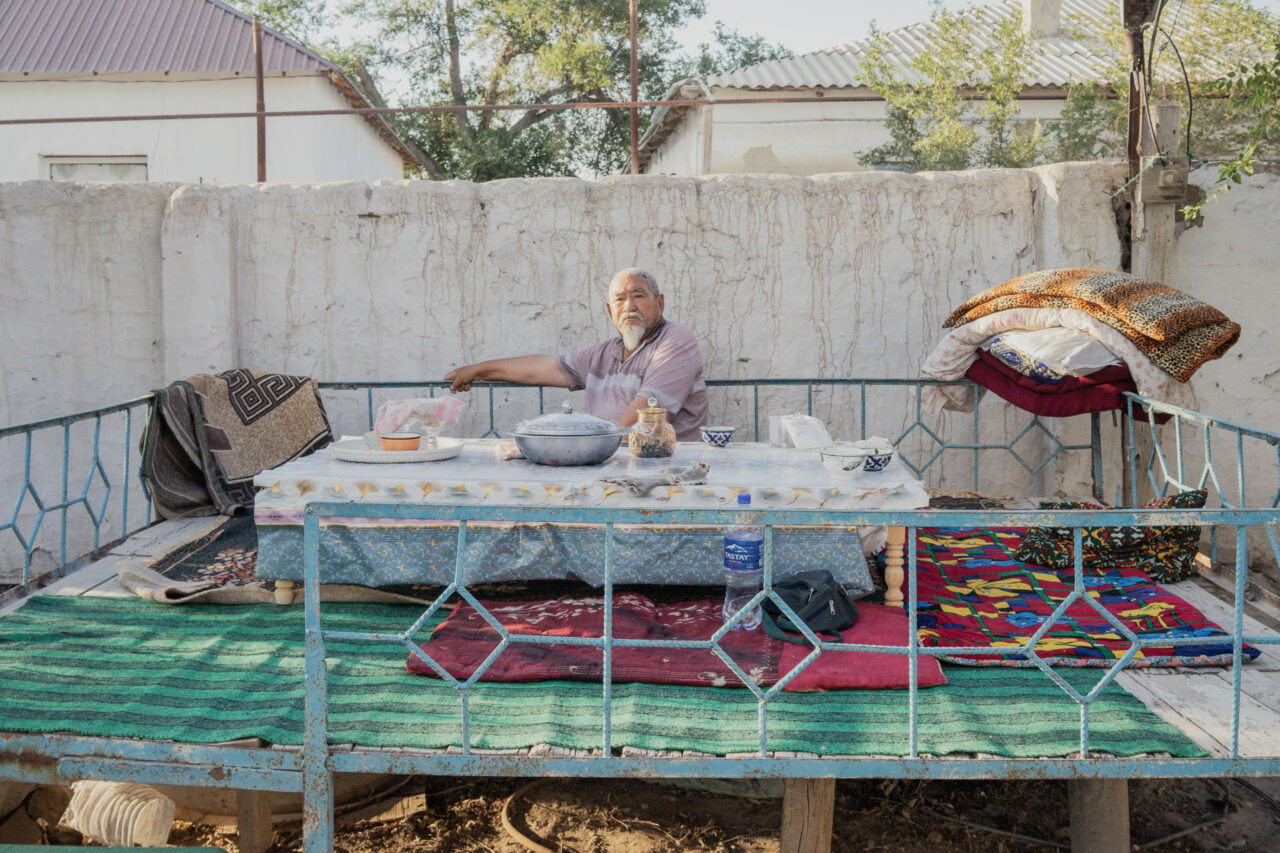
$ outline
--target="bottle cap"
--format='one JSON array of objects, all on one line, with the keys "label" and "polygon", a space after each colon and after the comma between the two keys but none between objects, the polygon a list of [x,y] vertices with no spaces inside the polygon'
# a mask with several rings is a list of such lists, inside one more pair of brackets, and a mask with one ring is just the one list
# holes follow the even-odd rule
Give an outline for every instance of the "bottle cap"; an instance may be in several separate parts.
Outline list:
[{"label": "bottle cap", "polygon": [[751,495],[747,492],[740,492],[737,497],[737,502],[739,506],[750,505],[751,501]]}]

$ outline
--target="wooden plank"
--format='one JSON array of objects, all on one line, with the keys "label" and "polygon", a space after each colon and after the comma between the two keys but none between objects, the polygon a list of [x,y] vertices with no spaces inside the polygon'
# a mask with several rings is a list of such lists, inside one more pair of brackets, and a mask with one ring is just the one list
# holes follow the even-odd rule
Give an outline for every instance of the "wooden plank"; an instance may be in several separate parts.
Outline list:
[{"label": "wooden plank", "polygon": [[135,594],[118,583],[114,575],[101,584],[83,594],[96,597],[111,598],[134,598]]},{"label": "wooden plank", "polygon": [[[32,595],[81,595],[115,578],[116,557],[107,556],[78,570],[46,587],[33,591]],[[0,607],[0,615],[13,611],[24,605],[32,596],[28,596],[7,603]]]},{"label": "wooden plank", "polygon": [[830,853],[831,847],[834,806],[835,779],[803,779],[787,778],[784,785],[780,853]]},{"label": "wooden plank", "polygon": [[[1194,581],[1189,580],[1174,584],[1159,585],[1165,590],[1184,599],[1202,612],[1207,618],[1227,631],[1232,629],[1234,622],[1234,610],[1231,604],[1223,601]],[[1269,671],[1280,671],[1280,650],[1275,646],[1258,646],[1260,653],[1259,657],[1249,664],[1248,668]],[[1247,635],[1274,637],[1280,634],[1246,613],[1243,622],[1244,630]]]},{"label": "wooden plank", "polygon": [[119,556],[144,557],[153,557],[158,556],[190,539],[206,534],[222,524],[228,519],[224,516],[202,516],[188,519],[180,519],[165,521],[141,531],[114,548],[110,553]]},{"label": "wooden plank", "polygon": [[[1153,669],[1126,672],[1117,680],[1142,700],[1141,688],[1158,698],[1176,717],[1170,718],[1151,708],[1206,748],[1210,747],[1196,739],[1194,732],[1183,724],[1183,719],[1211,736],[1218,745],[1217,751],[1225,752],[1231,740],[1232,687],[1229,673],[1215,668],[1189,668],[1177,672]],[[1271,756],[1280,751],[1280,709],[1270,707],[1242,690],[1241,701],[1239,750],[1242,756]]]},{"label": "wooden plank", "polygon": [[270,792],[246,790],[236,790],[238,848],[241,853],[264,853],[272,846],[272,796]]},{"label": "wooden plank", "polygon": [[1116,683],[1131,693],[1159,718],[1178,729],[1197,745],[1209,752],[1215,757],[1225,756],[1228,751],[1227,746],[1195,722],[1189,719],[1173,703],[1168,696],[1154,689],[1150,683],[1151,679],[1135,677],[1135,671],[1126,671],[1117,676]]}]

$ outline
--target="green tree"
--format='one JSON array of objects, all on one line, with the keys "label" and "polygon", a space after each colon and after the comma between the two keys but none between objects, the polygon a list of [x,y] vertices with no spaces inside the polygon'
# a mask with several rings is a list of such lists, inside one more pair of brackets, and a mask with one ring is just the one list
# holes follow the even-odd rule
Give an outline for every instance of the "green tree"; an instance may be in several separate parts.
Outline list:
[{"label": "green tree", "polygon": [[[1098,53],[1108,57],[1097,79],[1071,85],[1060,117],[1044,127],[1019,119],[1017,98],[1038,49],[1036,40],[1023,33],[1018,12],[998,22],[989,46],[978,53],[967,49],[984,10],[953,13],[934,5],[932,47],[901,73],[886,58],[888,43],[879,33],[864,64],[868,85],[885,98],[890,141],[861,155],[866,164],[899,163],[915,169],[964,168],[974,166],[1024,166],[1047,160],[1077,160],[1124,156],[1129,67],[1119,0],[1114,0],[1098,20],[1070,14],[1064,20],[1064,35],[1097,43]],[[1253,6],[1251,0],[1183,0],[1163,13],[1158,29],[1146,28],[1149,102],[1181,104],[1192,133],[1184,133],[1178,147],[1184,151],[1190,137],[1193,157],[1235,159],[1238,154],[1258,155],[1276,142],[1275,133],[1258,131],[1266,122],[1267,86],[1257,64],[1269,56],[1280,34],[1280,19]],[[1242,62],[1249,67],[1223,77]],[[1241,84],[1246,79],[1256,80],[1253,89]]]},{"label": "green tree", "polygon": [[1183,208],[1184,219],[1193,219],[1198,217],[1204,204],[1254,173],[1259,153],[1268,146],[1280,143],[1280,37],[1274,42],[1274,52],[1272,58],[1249,65],[1243,65],[1215,84],[1215,88],[1230,106],[1254,118],[1242,147],[1220,166],[1214,189],[1206,200]]},{"label": "green tree", "polygon": [[228,0],[229,3],[249,15],[259,17],[264,25],[309,47],[318,37],[319,32],[327,21],[325,0]]},{"label": "green tree", "polygon": [[[407,74],[413,102],[461,106],[515,104],[546,105],[519,111],[484,111],[417,114],[398,121],[398,129],[433,157],[433,176],[487,180],[504,177],[612,173],[625,161],[630,119],[624,110],[556,110],[554,105],[573,102],[604,102],[629,99],[629,18],[625,0],[357,0],[343,10],[372,28],[373,35],[357,60],[372,69],[394,65]],[[689,18],[704,13],[703,0],[649,0],[641,16],[639,62],[644,94],[654,98],[669,79],[668,60],[676,48],[671,34]]]},{"label": "green tree", "polygon": [[866,84],[885,100],[889,142],[860,154],[860,160],[867,165],[901,165],[916,170],[952,170],[980,166],[1028,166],[1038,161],[1045,138],[1039,125],[1017,122],[1017,97],[1037,46],[1022,30],[1020,11],[996,23],[988,47],[974,52],[975,28],[989,12],[983,8],[957,14],[935,2],[931,16],[933,27],[930,49],[913,57],[904,75],[890,61],[886,36],[873,29],[872,45],[862,61]]},{"label": "green tree", "polygon": [[681,79],[712,75],[794,56],[793,52],[779,44],[768,42],[764,36],[757,34],[744,34],[737,30],[726,26],[722,21],[716,21],[711,42],[700,43],[697,55],[676,57],[667,73],[671,84]]}]

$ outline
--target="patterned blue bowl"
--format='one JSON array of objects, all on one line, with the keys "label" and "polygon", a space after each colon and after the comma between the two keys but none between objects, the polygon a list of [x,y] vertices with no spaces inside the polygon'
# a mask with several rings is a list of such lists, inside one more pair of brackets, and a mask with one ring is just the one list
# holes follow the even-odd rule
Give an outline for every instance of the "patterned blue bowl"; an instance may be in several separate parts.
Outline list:
[{"label": "patterned blue bowl", "polygon": [[710,446],[715,447],[724,447],[729,444],[735,431],[735,427],[721,426],[702,426],[700,430],[701,437],[704,442]]}]

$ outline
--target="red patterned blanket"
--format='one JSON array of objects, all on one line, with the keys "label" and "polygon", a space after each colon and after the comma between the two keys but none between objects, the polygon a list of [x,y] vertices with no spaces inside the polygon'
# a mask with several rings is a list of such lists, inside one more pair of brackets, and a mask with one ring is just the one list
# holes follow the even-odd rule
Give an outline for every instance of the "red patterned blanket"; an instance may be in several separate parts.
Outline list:
[{"label": "red patterned blanket", "polygon": [[[720,601],[705,601],[659,604],[642,595],[626,592],[615,597],[612,626],[614,638],[681,641],[708,640],[723,623]],[[712,651],[699,649],[615,647],[612,654],[612,681],[705,686],[743,687],[741,679]],[[595,647],[518,642],[509,644],[480,678],[484,681],[521,682],[551,680],[602,681],[602,649]],[[904,654],[843,651],[825,651],[783,689],[790,691],[902,688],[909,687],[908,660]],[[480,603],[510,633],[600,638],[603,627],[603,600],[599,598],[559,598],[549,601]],[[469,678],[499,644],[499,634],[472,605],[462,602],[420,648],[456,679]],[[810,651],[809,646],[779,641],[758,630],[730,632],[719,642],[725,652],[756,684],[767,688],[791,671]],[[906,646],[909,622],[902,611],[881,605],[860,603],[858,623],[841,634],[845,643]],[[922,655],[918,662],[918,687],[946,683],[937,660]],[[438,675],[426,662],[412,654],[406,664],[410,672],[431,676]]]}]

